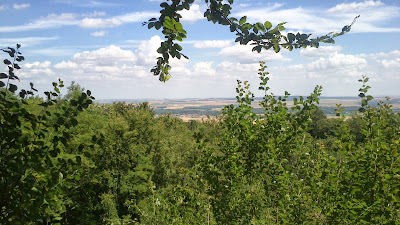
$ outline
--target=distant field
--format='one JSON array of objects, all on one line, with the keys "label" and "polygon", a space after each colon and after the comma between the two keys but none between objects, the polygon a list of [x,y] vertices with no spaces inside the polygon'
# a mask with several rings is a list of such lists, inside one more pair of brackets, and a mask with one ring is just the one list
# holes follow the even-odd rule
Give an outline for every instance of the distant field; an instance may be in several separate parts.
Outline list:
[{"label": "distant field", "polygon": [[[209,116],[214,117],[220,115],[223,107],[232,104],[236,104],[236,99],[232,98],[210,98],[206,99],[181,99],[143,100],[120,99],[104,100],[100,100],[96,102],[103,103],[121,102],[134,103],[138,103],[146,101],[153,107],[155,112],[160,115],[170,113],[186,121],[191,120],[198,120],[205,119]],[[328,115],[334,115],[335,113],[336,104],[340,104],[344,109],[344,114],[350,115],[360,107],[360,98],[352,97],[321,97],[319,107]],[[400,97],[392,97],[390,100],[393,106],[393,112],[400,112]],[[259,105],[260,98],[256,98],[253,105],[256,113],[262,113],[262,110]],[[385,97],[375,98],[370,104],[375,107],[379,101],[385,101]],[[288,106],[292,106],[294,97],[290,97],[287,102]]]}]

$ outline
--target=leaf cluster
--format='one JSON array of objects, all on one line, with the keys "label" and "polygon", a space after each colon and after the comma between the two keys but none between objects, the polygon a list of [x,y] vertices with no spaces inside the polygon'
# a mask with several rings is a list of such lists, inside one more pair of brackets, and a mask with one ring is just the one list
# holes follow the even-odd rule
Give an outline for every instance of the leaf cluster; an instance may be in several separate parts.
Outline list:
[{"label": "leaf cluster", "polygon": [[[309,47],[319,47],[320,43],[335,43],[334,38],[342,35],[350,31],[352,26],[359,16],[355,17],[352,23],[343,27],[342,31],[337,33],[331,32],[325,35],[314,38],[310,38],[311,34],[299,33],[282,33],[285,29],[286,22],[279,23],[274,27],[270,21],[251,23],[247,23],[247,16],[244,16],[239,19],[230,16],[234,0],[227,1],[219,0],[204,0],[208,7],[203,16],[209,21],[225,26],[229,26],[230,31],[236,34],[235,42],[245,45],[249,44],[254,46],[251,50],[259,53],[263,50],[267,50],[271,49],[277,53],[283,48],[290,50]],[[148,22],[144,22],[143,25],[148,25],[148,29],[154,28],[158,30],[162,28],[162,32],[165,36],[165,41],[163,41],[157,51],[161,56],[157,58],[157,64],[150,70],[155,76],[159,76],[160,81],[165,82],[170,79],[169,68],[170,70],[169,60],[170,56],[174,58],[188,57],[181,53],[182,47],[176,41],[181,42],[187,35],[180,20],[181,16],[178,11],[185,10],[189,10],[195,0],[172,0],[170,4],[167,1],[160,4],[161,9],[159,19],[155,18],[151,18]]]}]

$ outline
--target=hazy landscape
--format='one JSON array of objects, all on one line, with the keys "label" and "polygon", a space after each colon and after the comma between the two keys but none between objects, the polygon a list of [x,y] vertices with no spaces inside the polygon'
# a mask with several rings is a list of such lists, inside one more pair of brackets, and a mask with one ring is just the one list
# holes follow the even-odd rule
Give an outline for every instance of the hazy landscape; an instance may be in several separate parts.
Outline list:
[{"label": "hazy landscape", "polygon": [[[149,102],[150,105],[158,115],[171,113],[172,115],[180,118],[185,121],[206,119],[208,116],[213,117],[220,115],[224,106],[232,104],[234,105],[238,104],[236,98],[186,98],[181,99],[102,99],[95,101],[101,104],[110,104],[114,102],[139,103],[144,102]],[[360,108],[360,97],[321,97],[319,104],[319,108],[322,109],[327,116],[335,116],[336,104],[340,104],[344,109],[345,115],[351,115]],[[392,109],[394,113],[400,112],[400,99],[399,95],[394,97],[389,97],[393,107]],[[255,99],[252,105],[256,113],[260,113],[263,111],[259,105],[259,101],[263,99],[259,97]],[[370,104],[375,107],[379,101],[386,101],[384,97],[376,97]],[[293,99],[299,96],[289,96],[287,103],[290,107],[293,103]]]}]

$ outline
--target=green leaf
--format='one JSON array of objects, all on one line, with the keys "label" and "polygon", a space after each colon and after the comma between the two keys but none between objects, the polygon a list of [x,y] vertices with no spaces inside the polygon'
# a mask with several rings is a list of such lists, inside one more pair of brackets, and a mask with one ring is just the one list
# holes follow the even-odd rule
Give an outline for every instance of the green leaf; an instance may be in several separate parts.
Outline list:
[{"label": "green leaf", "polygon": [[256,23],[255,26],[258,30],[260,30],[264,32],[266,32],[266,29],[263,24],[259,23]]},{"label": "green leaf", "polygon": [[74,179],[78,181],[81,179],[80,174],[79,176],[78,174],[74,176]]},{"label": "green leaf", "polygon": [[368,105],[368,101],[366,99],[362,99],[361,104],[362,102],[362,106],[364,106]]},{"label": "green leaf", "polygon": [[246,21],[247,20],[247,16],[243,16],[239,21],[239,25],[243,25]]},{"label": "green leaf", "polygon": [[252,51],[257,51],[259,54],[261,52],[262,46],[258,45],[260,46],[257,46],[253,47]]},{"label": "green leaf", "polygon": [[244,23],[246,24],[242,25],[242,29],[249,30],[252,28],[252,25],[248,23]]},{"label": "green leaf", "polygon": [[0,79],[8,78],[8,75],[5,73],[0,73]]},{"label": "green leaf", "polygon": [[18,89],[16,85],[12,84],[9,84],[9,89],[8,87],[9,91],[10,91],[14,93],[17,89]]},{"label": "green leaf", "polygon": [[272,24],[268,21],[267,20],[264,24],[265,28],[268,30],[272,28]]},{"label": "green leaf", "polygon": [[9,65],[12,63],[7,59],[6,58],[3,62],[5,63],[3,64]]},{"label": "green leaf", "polygon": [[157,21],[157,23],[156,21],[154,26],[158,31],[161,27],[161,22]]},{"label": "green leaf", "polygon": [[76,156],[76,161],[78,164],[82,164],[81,163],[82,159],[81,161],[81,156]]},{"label": "green leaf", "polygon": [[293,42],[295,39],[295,35],[292,33],[288,33],[288,37],[287,35],[289,42]]},{"label": "green leaf", "polygon": [[280,49],[279,45],[275,45],[273,46],[275,53],[277,53],[281,50]]}]

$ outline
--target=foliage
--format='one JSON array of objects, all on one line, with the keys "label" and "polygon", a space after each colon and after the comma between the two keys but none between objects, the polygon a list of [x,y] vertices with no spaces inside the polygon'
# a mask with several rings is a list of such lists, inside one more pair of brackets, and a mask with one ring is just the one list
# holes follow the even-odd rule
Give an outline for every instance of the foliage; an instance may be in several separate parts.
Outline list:
[{"label": "foliage", "polygon": [[[45,99],[26,94],[17,95],[2,87],[1,92],[1,177],[1,224],[61,223],[66,224],[270,224],[346,224],[360,222],[365,223],[396,224],[400,219],[399,211],[400,165],[398,159],[400,127],[400,115],[392,112],[389,99],[374,106],[362,105],[365,110],[348,118],[344,117],[342,107],[338,105],[336,119],[328,119],[318,107],[321,86],[317,86],[308,97],[291,98],[287,91],[280,98],[269,92],[269,79],[266,64],[262,63],[258,73],[261,81],[259,89],[265,93],[260,105],[264,112],[256,114],[252,106],[254,99],[249,83],[238,81],[237,94],[237,104],[226,106],[217,121],[199,122],[193,121],[186,123],[170,115],[156,116],[149,103],[133,104],[121,103],[105,104],[90,104],[92,99],[90,91],[86,91],[76,83],[72,83],[64,97],[59,96],[63,82],[53,83],[54,91],[45,92]],[[365,94],[369,88],[365,83],[369,80],[364,76],[361,92]],[[293,104],[288,104],[288,99],[293,99]]]},{"label": "foliage", "polygon": [[[7,83],[0,91],[0,134],[1,138],[0,145],[1,162],[0,169],[1,208],[0,217],[1,223],[9,224],[39,222],[55,222],[61,219],[60,214],[65,211],[65,206],[61,200],[64,196],[62,188],[65,181],[63,167],[67,165],[78,170],[81,160],[79,156],[72,156],[68,159],[60,157],[62,146],[67,146],[70,139],[69,129],[77,125],[76,116],[91,103],[93,98],[89,91],[82,94],[77,100],[63,101],[56,99],[60,93],[59,88],[63,87],[62,80],[57,83],[53,82],[54,91],[45,92],[46,100],[40,99],[26,98],[35,91],[32,83],[30,91],[20,90],[18,97],[14,94],[17,90],[17,85],[10,83],[11,80],[19,80],[14,72],[21,67],[16,63],[25,60],[19,51],[20,45],[15,48],[1,49],[8,53],[12,60],[6,59],[2,62],[8,66],[8,75],[2,72],[1,79],[7,79]],[[33,103],[35,107],[34,114],[30,109]]]},{"label": "foliage", "polygon": [[[277,98],[272,94],[266,94],[261,104],[265,114],[258,116],[251,111],[252,94],[247,83],[238,82],[238,106],[228,106],[224,109],[222,127],[226,133],[219,137],[220,144],[218,149],[204,149],[208,156],[203,159],[203,175],[209,187],[207,192],[212,200],[212,209],[218,224],[270,224],[274,223],[293,224],[345,224],[358,222],[377,224],[396,224],[399,217],[399,173],[400,165],[398,161],[399,137],[398,115],[391,113],[391,106],[389,102],[380,102],[377,107],[362,105],[365,109],[364,113],[353,117],[359,121],[355,133],[361,132],[362,136],[352,133],[348,122],[343,118],[327,120],[316,107],[321,90],[318,86],[309,97],[294,101],[291,112],[286,104],[287,92],[284,97]],[[260,90],[268,91],[268,73],[263,70],[267,69],[262,62],[260,71],[261,81]],[[332,124],[324,128],[319,128],[319,121],[326,121]],[[367,88],[366,83],[368,79],[364,76],[362,89]]]},{"label": "foliage", "polygon": [[[260,81],[259,90],[265,91],[261,102],[262,114],[256,114],[252,105],[254,96],[247,81],[238,81],[237,104],[224,107],[222,115],[216,121],[197,122],[193,121],[186,123],[169,115],[157,116],[148,103],[134,104],[120,103],[106,104],[93,104],[94,97],[75,82],[71,84],[66,95],[61,97],[62,80],[53,83],[53,90],[44,92],[45,98],[34,96],[35,89],[32,83],[30,91],[22,90],[17,94],[16,71],[21,68],[18,63],[25,60],[18,47],[1,49],[11,58],[3,61],[9,72],[0,74],[0,224],[223,224],[398,224],[400,220],[400,114],[393,113],[389,98],[373,106],[369,104],[373,97],[366,94],[370,88],[367,76],[359,80],[363,83],[360,89],[361,107],[358,113],[349,118],[344,117],[342,105],[337,105],[335,119],[328,119],[318,107],[322,87],[318,85],[308,97],[293,98],[293,104],[288,103],[290,95],[287,91],[280,98],[269,92],[269,79],[266,64],[261,62],[259,71]],[[232,32],[237,32],[237,42],[255,44],[254,52],[272,48],[277,52],[282,47],[289,49],[308,46],[318,47],[318,42],[332,42],[333,38],[349,31],[354,22],[339,33],[311,39],[305,34],[282,36],[283,24],[278,24],[274,29],[269,22],[248,24],[245,17],[240,19],[228,18],[233,0],[226,4],[221,0],[205,0],[209,7],[205,14],[210,21],[230,26]],[[169,78],[168,56],[180,58],[182,48],[173,42],[187,37],[179,20],[178,11],[191,8],[192,0],[173,0],[171,4],[163,3],[160,19],[151,19],[148,24],[149,28],[163,29],[166,38],[159,50],[162,55],[153,71],[163,82]]]},{"label": "foliage", "polygon": [[[355,17],[352,23],[343,27],[342,31],[337,33],[331,32],[323,36],[314,38],[310,38],[311,34],[291,33],[283,34],[285,22],[277,24],[274,28],[270,21],[258,22],[253,24],[246,22],[247,18],[246,15],[239,19],[230,16],[234,0],[228,0],[228,2],[221,0],[204,0],[208,7],[204,15],[207,20],[222,25],[230,27],[230,31],[236,33],[237,38],[234,40],[242,45],[250,44],[255,46],[251,49],[259,53],[263,50],[273,49],[277,53],[282,47],[290,51],[297,48],[314,47],[319,47],[319,43],[334,43],[334,38],[342,35],[350,31],[351,27],[359,16]],[[169,72],[170,68],[169,61],[170,57],[180,59],[181,57],[188,58],[187,56],[181,53],[182,47],[176,41],[181,42],[187,35],[180,20],[183,17],[178,12],[184,10],[189,10],[195,0],[172,0],[170,4],[167,1],[160,4],[161,9],[159,19],[151,18],[148,22],[144,22],[143,25],[147,25],[149,29],[154,28],[158,30],[162,28],[162,32],[165,36],[166,41],[163,41],[157,51],[161,56],[157,58],[157,63],[151,71],[155,76],[159,76],[159,80],[165,82],[169,80],[171,76]]]}]

